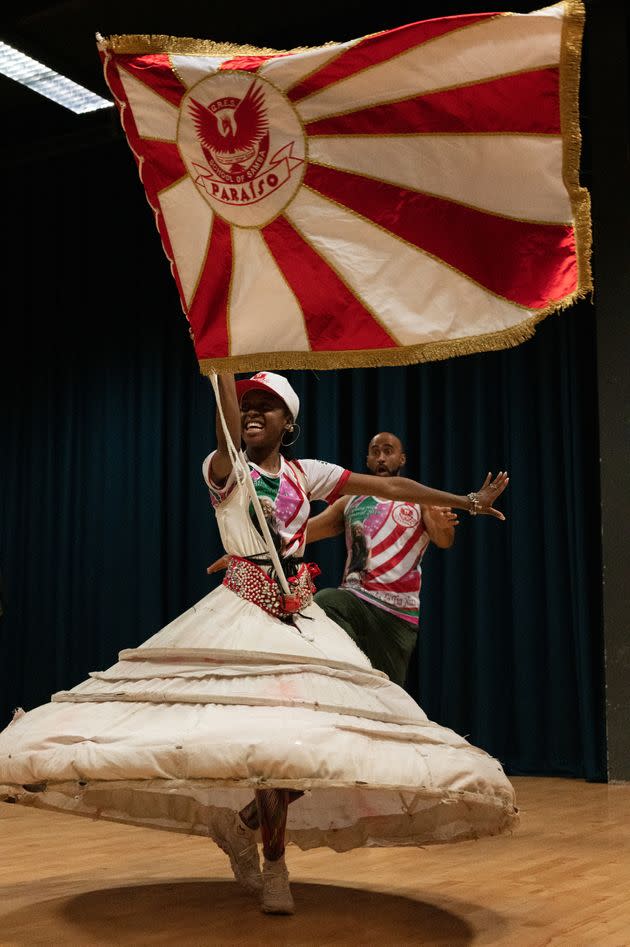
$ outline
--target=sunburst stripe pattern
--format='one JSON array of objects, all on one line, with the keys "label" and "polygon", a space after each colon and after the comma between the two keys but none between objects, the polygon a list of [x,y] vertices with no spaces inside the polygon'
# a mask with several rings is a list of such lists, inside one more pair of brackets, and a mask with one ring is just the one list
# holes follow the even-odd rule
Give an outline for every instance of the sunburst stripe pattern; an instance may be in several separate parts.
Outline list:
[{"label": "sunburst stripe pattern", "polygon": [[285,217],[280,217],[263,229],[262,234],[276,262],[304,311],[307,329],[312,350],[341,351],[351,348],[369,349],[394,347],[397,343],[358,299],[333,269]]},{"label": "sunburst stripe pattern", "polygon": [[151,89],[178,109],[182,98],[186,91],[179,78],[173,71],[169,56],[165,54],[154,54],[141,56],[121,55],[117,57],[118,64],[136,79],[149,85]]},{"label": "sunburst stripe pattern", "polygon": [[[162,50],[153,42],[134,55],[131,37],[120,55],[102,45],[106,73],[191,325],[200,363],[236,369],[255,366],[256,351],[279,367],[391,363],[461,352],[512,344],[527,337],[536,319],[583,293],[591,283],[588,262],[588,197],[577,182],[576,102],[582,10],[579,0],[569,0],[529,15],[483,14],[428,21],[325,48],[291,53],[248,50],[242,55],[167,38]],[[261,116],[247,118],[245,104]],[[581,243],[576,248],[576,216]]]},{"label": "sunburst stripe pattern", "polygon": [[[196,292],[188,314],[193,330],[198,357],[226,357],[230,355],[229,312],[232,278],[232,260],[233,256],[231,228],[217,215],[214,219],[208,249]],[[213,319],[206,319],[209,312],[213,313]]]},{"label": "sunburst stripe pattern", "polygon": [[293,87],[288,93],[291,100],[297,102],[365,69],[387,61],[413,48],[456,30],[465,28],[475,23],[493,16],[492,14],[470,14],[418,22],[363,38],[355,43],[346,51]]},{"label": "sunburst stripe pattern", "polygon": [[409,49],[389,59],[375,63],[366,60],[363,68],[297,101],[295,107],[306,123],[339,114],[351,104],[353,109],[385,103],[501,75],[511,71],[533,69],[556,64],[560,61],[562,19],[554,15],[557,8],[553,7],[527,16],[501,15],[483,18],[468,26],[450,31],[419,45],[411,45]]},{"label": "sunburst stripe pattern", "polygon": [[522,322],[531,312],[487,291],[459,272],[340,204],[304,186],[284,215],[309,241],[323,259],[331,265],[346,285],[370,312],[377,313],[382,324],[398,341],[401,347],[440,342],[444,338],[476,337],[493,331],[509,329]]},{"label": "sunburst stripe pattern", "polygon": [[[443,199],[405,190],[386,183],[311,164],[306,175],[305,184],[415,246],[424,250],[495,294],[528,308],[544,308],[548,301],[562,298],[575,290],[577,283],[573,229],[569,226],[546,226],[494,216]],[[452,233],[463,234],[463,239],[453,242]]]},{"label": "sunburst stripe pattern", "polygon": [[[311,349],[302,310],[296,297],[275,261],[260,230],[234,227],[233,232],[233,275],[229,314],[231,354],[237,356],[249,352],[253,347],[260,351],[266,351],[270,346],[278,350],[303,351]],[[252,301],[255,297],[257,314],[273,312],[274,333],[270,333],[268,322],[265,318],[252,318]]]},{"label": "sunburst stripe pattern", "polygon": [[367,136],[336,136],[313,137],[309,139],[310,163],[334,168],[410,190],[437,196],[472,207],[484,213],[551,224],[572,224],[572,208],[562,176],[563,144],[561,139],[554,136],[474,135],[467,135]]},{"label": "sunburst stripe pattern", "polygon": [[310,136],[382,134],[457,133],[511,133],[559,135],[561,131],[558,89],[560,72],[556,66],[545,69],[514,74],[442,91],[435,92],[400,101],[357,110],[325,119],[306,123],[306,130]]}]

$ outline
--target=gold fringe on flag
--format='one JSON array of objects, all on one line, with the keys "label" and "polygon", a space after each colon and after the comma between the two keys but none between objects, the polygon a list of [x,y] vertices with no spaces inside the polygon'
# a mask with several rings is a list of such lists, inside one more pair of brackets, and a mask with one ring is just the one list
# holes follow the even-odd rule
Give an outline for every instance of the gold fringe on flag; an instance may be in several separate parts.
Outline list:
[{"label": "gold fringe on flag", "polygon": [[314,48],[322,48],[337,44],[332,41],[317,47],[299,47],[289,50],[282,50],[201,39],[178,37],[162,34],[114,34],[104,38],[97,33],[97,44],[100,51],[110,51],[116,54],[140,54],[163,53],[179,55],[226,57],[235,58],[241,56],[273,56],[307,52]]},{"label": "gold fringe on flag", "polygon": [[581,145],[581,136],[579,120],[579,88],[581,53],[585,14],[584,4],[579,0],[564,0],[563,34],[561,40],[560,73],[560,103],[561,129],[563,140],[563,179],[569,194],[574,217],[578,271],[578,290],[570,298],[552,307],[552,311],[570,304],[576,299],[584,296],[593,289],[591,265],[592,234],[589,191],[580,185],[579,176]]},{"label": "gold fringe on flag", "polygon": [[[268,370],[328,369],[406,365],[447,359],[453,357],[503,349],[517,346],[534,336],[536,324],[553,309],[549,308],[510,328],[486,334],[444,341],[435,341],[393,348],[341,351],[279,351],[212,359],[199,359],[200,370],[205,376],[215,372],[246,372]],[[554,307],[569,305],[574,301],[573,296],[570,300],[554,305]]]}]

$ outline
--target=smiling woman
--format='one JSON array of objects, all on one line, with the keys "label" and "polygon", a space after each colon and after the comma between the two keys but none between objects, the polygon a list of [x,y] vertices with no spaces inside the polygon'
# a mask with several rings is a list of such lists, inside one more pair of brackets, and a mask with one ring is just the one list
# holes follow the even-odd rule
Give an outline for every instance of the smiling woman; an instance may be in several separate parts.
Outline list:
[{"label": "smiling woman", "polygon": [[[455,507],[504,518],[492,505],[508,484],[504,472],[467,497],[446,493],[405,478],[363,475],[317,460],[288,461],[280,454],[283,441],[292,440],[300,407],[297,395],[283,376],[264,372],[237,383],[230,374],[212,380],[218,393],[217,448],[202,465],[229,562],[223,584],[140,646],[121,653],[119,663],[16,720],[0,737],[0,797],[94,816],[210,835],[228,855],[237,881],[262,897],[262,911],[287,914],[294,911],[284,854],[286,840],[305,848],[327,845],[339,851],[365,845],[422,845],[501,833],[516,823],[513,791],[498,762],[451,731],[430,722],[412,698],[374,667],[345,631],[313,601],[315,565],[303,561],[310,500],[334,501],[340,495],[361,494]],[[261,873],[256,837],[260,829],[264,860]]]},{"label": "smiling woman", "polygon": [[241,402],[242,422],[242,437],[247,447],[249,456],[254,460],[254,453],[264,447],[264,440],[276,441],[279,432],[282,445],[285,432],[292,433],[295,427],[292,416],[280,398],[269,393],[253,390],[244,395]]},{"label": "smiling woman", "polygon": [[[240,421],[237,421],[231,396],[231,389],[219,382],[223,398],[231,407],[227,410],[230,414],[229,431],[234,443],[244,442],[248,458],[254,462],[265,462],[277,452],[277,464],[282,450],[296,440],[295,430],[299,428],[295,421],[299,410],[299,401],[286,380],[281,376],[261,371],[251,380],[238,382],[235,387],[236,394],[240,399]],[[214,458],[212,472],[217,483],[225,480],[231,468],[223,429],[217,424],[218,451]],[[273,389],[266,383],[272,380]],[[278,473],[279,467],[271,472]]]}]

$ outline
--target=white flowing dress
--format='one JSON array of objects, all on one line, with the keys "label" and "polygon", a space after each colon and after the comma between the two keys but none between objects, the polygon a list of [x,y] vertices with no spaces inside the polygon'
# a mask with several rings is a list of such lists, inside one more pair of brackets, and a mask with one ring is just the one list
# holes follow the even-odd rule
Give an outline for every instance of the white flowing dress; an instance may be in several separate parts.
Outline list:
[{"label": "white flowing dress", "polygon": [[[430,721],[409,695],[374,668],[350,638],[313,602],[289,625],[221,585],[139,647],[121,652],[117,663],[19,718],[0,733],[0,799],[123,822],[210,836],[213,812],[222,806],[238,810],[251,800],[254,789],[280,787],[306,791],[288,807],[287,839],[304,849],[325,845],[339,851],[366,845],[420,845],[473,838],[503,832],[516,823],[513,790],[498,761],[450,730]],[[316,461],[302,461],[299,477],[284,461],[280,475],[299,496],[297,504],[276,504],[282,529],[290,519],[288,552],[304,551],[302,520],[308,515],[308,499],[331,498],[345,471]],[[245,488],[232,483],[223,491],[213,490],[218,523],[226,551],[241,556],[266,552],[249,514],[249,500]],[[271,481],[252,465],[252,475],[263,487]]]}]

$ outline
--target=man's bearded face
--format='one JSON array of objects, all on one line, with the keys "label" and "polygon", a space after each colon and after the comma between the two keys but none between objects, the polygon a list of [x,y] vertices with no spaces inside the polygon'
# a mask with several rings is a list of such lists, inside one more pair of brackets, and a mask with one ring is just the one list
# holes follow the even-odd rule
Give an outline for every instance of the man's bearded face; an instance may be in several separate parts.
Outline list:
[{"label": "man's bearded face", "polygon": [[378,476],[397,476],[405,463],[406,459],[402,444],[399,438],[392,434],[384,432],[378,434],[370,441],[366,463],[371,473]]}]

